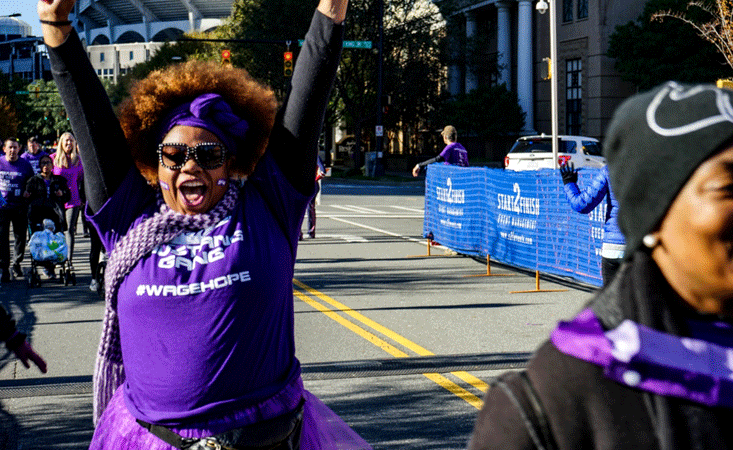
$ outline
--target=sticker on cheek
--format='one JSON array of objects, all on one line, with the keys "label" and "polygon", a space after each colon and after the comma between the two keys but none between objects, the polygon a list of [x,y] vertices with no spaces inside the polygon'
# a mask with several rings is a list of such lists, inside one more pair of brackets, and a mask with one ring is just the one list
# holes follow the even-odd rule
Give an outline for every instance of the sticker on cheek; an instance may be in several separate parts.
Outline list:
[{"label": "sticker on cheek", "polygon": [[163,181],[159,181],[160,186],[164,189],[166,190],[170,190],[169,185],[165,182]]},{"label": "sticker on cheek", "polygon": [[217,181],[217,185],[220,186],[225,186],[227,183],[228,182],[224,179],[220,179]]}]

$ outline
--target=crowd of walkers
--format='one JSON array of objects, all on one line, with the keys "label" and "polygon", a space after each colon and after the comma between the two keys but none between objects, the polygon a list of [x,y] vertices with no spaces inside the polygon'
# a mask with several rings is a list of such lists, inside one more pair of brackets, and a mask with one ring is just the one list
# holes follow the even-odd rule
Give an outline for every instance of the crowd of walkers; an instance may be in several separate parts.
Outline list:
[{"label": "crowd of walkers", "polygon": [[[36,136],[29,137],[23,147],[18,139],[9,136],[3,142],[3,153],[0,158],[0,282],[7,283],[12,279],[26,277],[31,269],[22,265],[25,258],[27,240],[33,232],[43,230],[43,220],[48,219],[53,222],[53,231],[64,233],[69,257],[72,267],[77,230],[81,221],[84,237],[91,237],[92,243],[89,259],[92,270],[91,291],[97,291],[99,287],[97,276],[101,246],[94,228],[89,226],[82,216],[84,200],[83,168],[79,154],[77,142],[72,133],[66,131],[53,143],[42,146]],[[46,278],[56,279],[53,264],[42,264]],[[11,224],[14,239],[12,257],[10,250],[10,232]]]}]

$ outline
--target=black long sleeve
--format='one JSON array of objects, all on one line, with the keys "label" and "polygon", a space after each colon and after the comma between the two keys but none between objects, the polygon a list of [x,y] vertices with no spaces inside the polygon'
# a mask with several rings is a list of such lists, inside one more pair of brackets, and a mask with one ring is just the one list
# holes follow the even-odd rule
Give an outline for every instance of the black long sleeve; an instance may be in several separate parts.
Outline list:
[{"label": "black long sleeve", "polygon": [[420,163],[418,163],[418,166],[422,168],[428,165],[436,162],[440,162],[445,161],[445,158],[441,155],[439,155],[435,157],[427,160]]},{"label": "black long sleeve", "polygon": [[76,31],[72,31],[64,43],[57,47],[48,49],[52,73],[60,93],[70,120],[73,132],[78,142],[84,171],[84,180],[87,202],[92,212],[96,212],[117,189],[132,166],[133,162],[122,130],[106,93],[83,48]]},{"label": "black long sleeve", "polygon": [[316,10],[295,67],[291,89],[277,117],[268,149],[288,180],[302,193],[310,192],[313,187],[319,136],[322,129],[325,111],[339,64],[343,42],[343,25],[334,24],[331,19]]}]

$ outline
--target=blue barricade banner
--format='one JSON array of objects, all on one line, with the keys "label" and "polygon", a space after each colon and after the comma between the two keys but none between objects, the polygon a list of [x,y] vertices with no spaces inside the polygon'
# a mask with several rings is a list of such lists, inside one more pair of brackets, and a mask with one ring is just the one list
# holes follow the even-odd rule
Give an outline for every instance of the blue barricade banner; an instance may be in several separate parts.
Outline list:
[{"label": "blue barricade banner", "polygon": [[430,164],[426,180],[425,213],[424,226],[425,236],[432,232],[436,241],[445,246],[464,254],[477,255],[483,254],[483,239],[485,220],[485,203],[484,186],[486,182],[486,171],[481,169],[457,167],[443,164]]},{"label": "blue barricade banner", "polygon": [[[492,259],[515,266],[551,274],[571,277],[583,282],[599,286],[602,284],[600,256],[607,203],[602,203],[589,214],[579,214],[572,210],[565,196],[561,178],[556,170],[545,170],[518,172],[487,168],[465,168],[441,164],[431,164],[427,173],[426,181],[424,235],[449,248],[463,254],[485,256],[490,255]],[[578,184],[581,189],[589,184],[597,169],[579,170]]]}]

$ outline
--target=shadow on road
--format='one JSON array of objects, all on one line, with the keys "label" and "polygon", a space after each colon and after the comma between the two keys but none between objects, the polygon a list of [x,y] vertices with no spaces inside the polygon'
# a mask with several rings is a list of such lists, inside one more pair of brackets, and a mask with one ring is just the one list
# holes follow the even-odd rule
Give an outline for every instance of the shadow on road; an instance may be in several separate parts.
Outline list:
[{"label": "shadow on road", "polygon": [[[435,391],[419,391],[415,385],[396,385],[390,376],[379,380],[371,379],[368,384],[356,385],[356,389],[348,393],[318,395],[322,400],[368,442],[377,450],[412,450],[457,449],[465,448],[473,426],[477,412],[471,408],[462,408],[447,410],[441,406],[453,401],[450,393],[436,395]],[[400,416],[398,421],[393,419]]]}]

